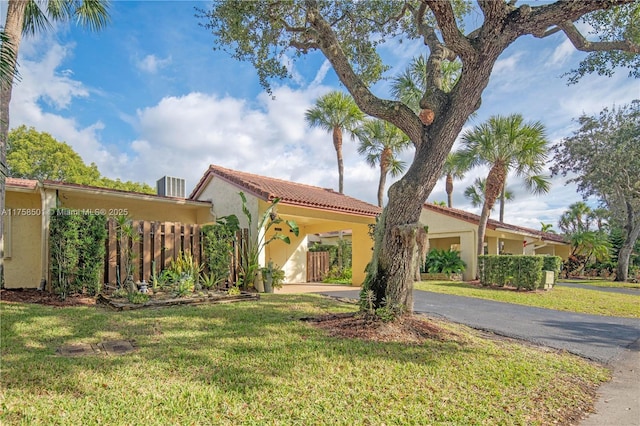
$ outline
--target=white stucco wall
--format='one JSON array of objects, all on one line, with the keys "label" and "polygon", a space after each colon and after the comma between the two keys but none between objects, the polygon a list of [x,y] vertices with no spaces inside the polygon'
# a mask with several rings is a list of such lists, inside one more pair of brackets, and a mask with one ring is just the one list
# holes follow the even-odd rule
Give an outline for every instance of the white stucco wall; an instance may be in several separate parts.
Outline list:
[{"label": "white stucco wall", "polygon": [[[211,201],[213,205],[213,210],[216,220],[221,217],[233,214],[237,216],[239,220],[241,228],[248,228],[248,221],[242,211],[242,201],[239,194],[240,188],[220,178],[213,177],[199,194],[197,200]],[[259,206],[259,201],[257,197],[244,191],[247,201],[247,206],[252,216],[254,226],[258,220]]]}]

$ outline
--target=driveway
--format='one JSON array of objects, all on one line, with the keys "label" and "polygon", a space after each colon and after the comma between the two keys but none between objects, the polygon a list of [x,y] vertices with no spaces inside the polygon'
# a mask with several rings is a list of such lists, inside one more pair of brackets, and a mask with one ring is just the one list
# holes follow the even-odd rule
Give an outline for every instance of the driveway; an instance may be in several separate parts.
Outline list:
[{"label": "driveway", "polygon": [[[476,328],[554,348],[564,350],[599,362],[610,363],[621,355],[624,350],[640,339],[640,320],[636,319],[580,314],[459,296],[448,295],[423,291],[414,290],[414,308],[415,312],[441,317]],[[357,299],[360,292],[356,290],[333,292],[328,289],[319,293],[333,297],[352,298]]]}]

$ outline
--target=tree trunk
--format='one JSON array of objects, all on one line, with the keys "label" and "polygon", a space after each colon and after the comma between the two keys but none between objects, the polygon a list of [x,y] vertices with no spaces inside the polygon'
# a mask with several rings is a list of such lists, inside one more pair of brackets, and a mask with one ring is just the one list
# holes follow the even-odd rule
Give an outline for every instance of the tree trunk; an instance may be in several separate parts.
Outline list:
[{"label": "tree trunk", "polygon": [[616,281],[624,282],[628,279],[629,261],[635,244],[640,235],[640,220],[635,220],[635,213],[632,204],[627,201],[627,222],[624,227],[626,232],[625,240],[618,253],[618,263],[616,273]]},{"label": "tree trunk", "polygon": [[500,204],[499,221],[504,224],[504,220],[505,200],[505,191],[506,185],[503,185],[502,190],[500,194]]},{"label": "tree trunk", "polygon": [[[486,230],[486,226],[492,209],[503,187],[507,172],[505,165],[500,162],[493,165],[487,177],[485,188],[485,200],[479,222],[478,229],[477,251],[476,255],[479,256],[484,254],[484,241]],[[476,278],[478,278],[478,271],[476,270]]]},{"label": "tree trunk", "polygon": [[343,159],[342,148],[343,138],[342,131],[340,127],[334,127],[333,132],[333,141],[336,152],[338,165],[339,177],[339,193],[343,194],[343,178],[344,172]]},{"label": "tree trunk", "polygon": [[447,199],[448,207],[451,208],[453,207],[452,203],[453,183],[453,177],[450,173],[446,175],[446,187]]},{"label": "tree trunk", "polygon": [[383,207],[384,192],[384,188],[386,184],[386,177],[387,171],[383,170],[381,166],[377,197],[378,199],[378,205],[379,207]]},{"label": "tree trunk", "polygon": [[[9,106],[11,98],[13,80],[12,78],[8,84],[1,84],[0,91],[0,212],[4,211],[5,207],[6,184],[5,180],[7,168],[6,165],[6,149],[8,140],[9,122]],[[10,60],[10,68],[15,70],[22,32],[27,1],[23,0],[9,0],[7,6],[7,15],[4,30],[11,44],[14,54]],[[0,286],[4,287],[4,216],[0,215]]]}]

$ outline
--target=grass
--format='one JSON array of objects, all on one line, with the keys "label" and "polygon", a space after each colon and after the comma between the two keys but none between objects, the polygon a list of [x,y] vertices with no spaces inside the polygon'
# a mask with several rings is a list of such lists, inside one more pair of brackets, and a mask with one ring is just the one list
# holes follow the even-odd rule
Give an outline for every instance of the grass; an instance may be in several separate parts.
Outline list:
[{"label": "grass", "polygon": [[492,300],[530,306],[580,313],[633,318],[640,318],[640,296],[605,292],[586,289],[555,286],[551,291],[526,292],[522,291],[518,292],[496,288],[482,287],[465,283],[445,281],[441,282],[431,281],[413,284],[415,289]]},{"label": "grass", "polygon": [[[84,307],[56,308],[34,305],[1,303],[0,423],[4,425],[185,424],[501,424],[523,425],[550,424],[565,414],[592,404],[594,386],[609,378],[607,369],[565,353],[549,352],[503,340],[485,340],[466,327],[443,324],[461,337],[455,341],[429,341],[420,345],[368,342],[327,337],[326,333],[298,319],[305,316],[348,311],[356,308],[314,295],[267,295],[259,301],[222,305],[211,305],[119,312]],[[127,355],[65,358],[55,355],[55,348],[67,343],[96,343],[109,339],[135,339],[137,352]]]},{"label": "grass", "polygon": [[602,280],[580,279],[562,279],[558,282],[573,283],[577,284],[588,285],[597,287],[616,288],[633,288],[640,289],[640,283],[622,282],[618,282]]}]

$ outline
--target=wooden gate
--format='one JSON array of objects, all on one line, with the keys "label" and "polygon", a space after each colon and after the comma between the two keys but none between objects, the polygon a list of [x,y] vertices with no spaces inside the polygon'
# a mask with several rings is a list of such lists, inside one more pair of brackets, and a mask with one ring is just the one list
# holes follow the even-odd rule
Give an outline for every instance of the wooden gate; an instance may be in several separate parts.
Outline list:
[{"label": "wooden gate", "polygon": [[321,282],[325,278],[329,271],[329,252],[307,252],[307,282]]},{"label": "wooden gate", "polygon": [[[136,220],[132,224],[133,228],[137,235],[136,242],[132,244],[132,249],[135,254],[134,281],[149,281],[154,269],[156,273],[160,273],[165,268],[182,253],[190,253],[198,264],[202,264],[202,235],[200,225],[194,224],[185,224],[174,222],[155,222]],[[111,218],[108,221],[108,236],[106,242],[106,253],[104,277],[103,283],[114,283],[125,280],[126,273],[123,269],[123,260],[118,245],[115,219]]]}]

